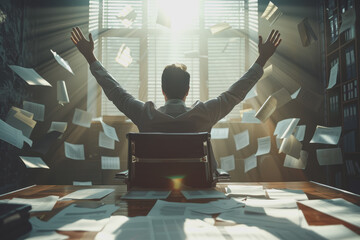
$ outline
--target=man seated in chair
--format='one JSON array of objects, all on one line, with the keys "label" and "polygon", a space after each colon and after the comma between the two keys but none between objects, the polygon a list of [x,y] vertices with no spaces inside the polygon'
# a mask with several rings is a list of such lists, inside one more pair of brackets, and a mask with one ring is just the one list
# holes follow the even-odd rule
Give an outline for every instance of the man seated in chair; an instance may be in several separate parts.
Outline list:
[{"label": "man seated in chair", "polygon": [[[185,64],[174,64],[166,66],[162,75],[162,90],[165,100],[165,105],[157,109],[152,101],[143,102],[135,98],[130,94],[113,78],[96,58],[93,53],[94,47],[94,42],[90,33],[88,41],[77,26],[71,33],[71,39],[75,45],[88,62],[92,73],[108,98],[113,102],[115,106],[137,125],[140,132],[194,133],[195,132],[211,132],[211,128],[221,119],[225,117],[234,107],[244,99],[247,94],[262,76],[264,66],[267,61],[274,53],[281,41],[279,31],[272,30],[264,44],[260,35],[258,47],[259,55],[257,59],[247,72],[226,91],[221,94],[216,98],[203,102],[198,101],[191,106],[193,107],[187,107],[185,103],[189,90],[190,75],[187,71]],[[216,160],[213,164],[215,170],[216,168]]]}]

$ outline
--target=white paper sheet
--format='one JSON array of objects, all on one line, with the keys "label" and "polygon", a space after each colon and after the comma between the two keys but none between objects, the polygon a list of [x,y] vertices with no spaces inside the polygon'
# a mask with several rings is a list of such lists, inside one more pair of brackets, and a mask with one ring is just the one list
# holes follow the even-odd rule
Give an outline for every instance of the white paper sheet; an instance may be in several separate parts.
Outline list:
[{"label": "white paper sheet", "polygon": [[301,120],[298,118],[288,118],[290,119],[285,119],[278,122],[275,129],[274,134],[275,135],[277,135],[277,137],[282,139],[290,136],[296,127],[298,123]]},{"label": "white paper sheet", "polygon": [[32,145],[32,141],[28,138],[24,136],[23,135],[22,131],[15,128],[11,126],[2,120],[0,118],[0,139],[20,149],[22,149],[25,140],[26,144],[27,142],[31,147]]},{"label": "white paper sheet", "polygon": [[250,156],[244,160],[244,172],[246,173],[254,168],[258,167],[257,166],[257,159],[255,155],[256,154],[254,154]]},{"label": "white paper sheet", "polygon": [[49,168],[45,162],[39,157],[21,156],[19,156],[20,158],[24,163],[27,168],[44,168],[49,169]]},{"label": "white paper sheet", "polygon": [[129,47],[128,47],[124,44],[122,44],[120,48],[116,57],[115,61],[121,65],[126,68],[133,62],[133,59],[131,55],[131,51]]},{"label": "white paper sheet", "polygon": [[34,85],[49,86],[53,86],[49,83],[38,74],[34,69],[30,68],[26,68],[14,65],[8,65],[15,73],[30,85]]},{"label": "white paper sheet", "polygon": [[308,152],[301,150],[300,154],[300,158],[298,159],[293,157],[289,155],[286,155],[284,162],[284,167],[299,169],[305,169],[307,164],[308,158]]},{"label": "white paper sheet", "polygon": [[358,240],[360,236],[343,225],[325,225],[323,226],[309,226],[305,229],[307,229],[314,232],[324,238],[328,240],[337,240],[341,239],[345,240]]},{"label": "white paper sheet", "polygon": [[327,89],[330,89],[336,85],[337,81],[339,65],[337,62],[331,69],[330,72],[329,81]]},{"label": "white paper sheet", "polygon": [[278,19],[281,15],[282,17],[282,12],[280,11],[276,5],[274,5],[270,0],[266,8],[261,17],[262,18],[264,18],[269,21],[270,25],[270,26],[274,24]]},{"label": "white paper sheet", "polygon": [[59,103],[59,104],[63,105],[63,104],[71,102],[70,101],[68,95],[65,81],[58,81],[57,84],[57,99]]},{"label": "white paper sheet", "polygon": [[290,199],[299,201],[304,200],[308,200],[308,198],[306,194],[301,190],[285,189],[266,189],[266,191],[268,195],[271,199]]},{"label": "white paper sheet", "polygon": [[85,160],[84,147],[84,145],[82,144],[73,144],[66,142],[64,142],[65,156],[68,158],[75,160]]},{"label": "white paper sheet", "polygon": [[121,199],[167,199],[168,197],[171,193],[171,191],[143,191],[131,190],[121,197]]},{"label": "white paper sheet", "polygon": [[33,120],[33,113],[31,113],[22,109],[16,108],[17,107],[12,107],[9,111],[6,118],[6,123],[17,129],[22,131],[23,135],[29,138],[37,122]]},{"label": "white paper sheet", "polygon": [[256,111],[255,117],[261,121],[262,122],[264,122],[273,114],[277,107],[277,100],[275,97],[271,96],[270,95],[267,99],[257,112]]},{"label": "white paper sheet", "polygon": [[82,126],[88,128],[90,128],[92,119],[92,114],[90,112],[84,111],[80,109],[76,108],[74,113],[72,123],[76,125]]},{"label": "white paper sheet", "polygon": [[297,209],[298,207],[295,199],[260,199],[248,197],[244,203],[247,205],[245,206],[254,207],[260,207],[269,208],[282,209],[293,208]]},{"label": "white paper sheet", "polygon": [[318,125],[317,126],[315,132],[310,142],[311,143],[330,144],[336,145],[338,143],[341,133],[342,128],[340,126],[338,127],[326,127]]},{"label": "white paper sheet", "polygon": [[34,115],[33,119],[37,121],[44,121],[45,109],[45,105],[31,102],[25,101],[23,101],[23,106],[24,110],[28,111],[34,114]]},{"label": "white paper sheet", "polygon": [[297,90],[292,94],[291,93],[291,98],[294,99],[296,99],[301,90],[301,87]]},{"label": "white paper sheet", "polygon": [[119,13],[116,17],[119,19],[126,28],[130,28],[134,21],[135,21],[137,14],[133,8],[129,5],[126,5]]},{"label": "white paper sheet", "polygon": [[49,128],[48,132],[55,131],[57,131],[63,133],[66,131],[67,127],[67,122],[59,122],[53,121],[51,124],[50,128]]},{"label": "white paper sheet", "polygon": [[233,199],[223,199],[215,201],[214,201],[207,203],[203,203],[199,206],[192,208],[191,206],[190,208],[192,211],[205,214],[215,214],[224,212],[228,211],[232,211],[233,209],[245,206],[245,204],[239,201],[237,201]]},{"label": "white paper sheet", "polygon": [[290,94],[285,88],[281,88],[281,89],[272,94],[272,98],[273,97],[277,100],[276,105],[276,109],[278,109],[285,105],[287,103],[291,101],[292,99]]},{"label": "white paper sheet", "polygon": [[112,139],[116,141],[119,141],[115,128],[109,125],[108,125],[101,120],[102,121],[100,121],[103,128],[103,130],[106,136],[107,136]]},{"label": "white paper sheet", "polygon": [[339,34],[340,35],[341,33],[355,25],[356,17],[356,13],[354,8],[349,8],[346,12],[342,14],[342,23],[340,27]]},{"label": "white paper sheet", "polygon": [[182,190],[181,192],[187,200],[194,199],[201,199],[218,198],[226,198],[225,194],[216,190],[212,190],[212,189],[210,190]]},{"label": "white paper sheet", "polygon": [[229,132],[229,128],[212,128],[211,131],[211,139],[228,139]]},{"label": "white paper sheet", "polygon": [[100,199],[113,192],[114,192],[114,189],[98,188],[90,188],[88,189],[84,189],[78,190],[67,195],[59,199],[59,200],[63,200],[82,199]]},{"label": "white paper sheet", "polygon": [[291,156],[295,158],[300,158],[300,153],[302,149],[302,143],[296,139],[292,134],[290,137],[286,138],[284,138],[281,144],[279,151],[279,153],[284,153]]},{"label": "white paper sheet", "polygon": [[316,151],[317,159],[319,163],[319,165],[332,165],[343,164],[343,160],[342,155],[341,148],[330,148],[328,149],[317,149]]},{"label": "white paper sheet", "polygon": [[252,123],[259,124],[262,122],[257,118],[255,117],[256,113],[256,111],[254,110],[249,110],[251,111],[247,111],[243,112],[243,115],[241,121],[243,123]]},{"label": "white paper sheet", "polygon": [[248,185],[229,185],[225,188],[228,196],[250,196],[261,197],[265,197],[265,192],[263,188],[263,186],[259,186],[255,185],[254,186]]},{"label": "white paper sheet", "polygon": [[249,134],[248,130],[246,130],[238,134],[234,135],[234,139],[236,147],[236,150],[239,150],[249,145]]},{"label": "white paper sheet", "polygon": [[210,30],[213,35],[224,31],[231,28],[232,27],[228,24],[230,23],[223,22],[222,23],[218,23],[215,25],[211,26]]},{"label": "white paper sheet", "polygon": [[221,167],[222,169],[226,171],[230,171],[235,169],[235,159],[234,155],[229,155],[231,156],[220,157]]},{"label": "white paper sheet", "polygon": [[265,136],[267,137],[259,138],[257,139],[258,143],[258,148],[256,153],[255,156],[258,156],[266,154],[270,152],[271,146],[271,140],[270,136]]},{"label": "white paper sheet", "polygon": [[73,181],[73,185],[76,186],[92,186],[92,184],[93,186],[92,181]]},{"label": "white paper sheet", "polygon": [[300,126],[296,126],[294,130],[293,134],[298,141],[303,141],[304,139],[306,129],[306,125],[298,125]]},{"label": "white paper sheet", "polygon": [[59,198],[59,196],[58,196],[51,195],[46,197],[40,198],[36,198],[30,199],[26,198],[14,198],[8,201],[8,203],[24,204],[28,204],[32,206],[32,208],[30,211],[30,212],[34,212],[51,211]]},{"label": "white paper sheet", "polygon": [[111,149],[115,149],[115,140],[112,139],[107,136],[106,135],[104,132],[99,132],[99,146],[104,148]]},{"label": "white paper sheet", "polygon": [[120,158],[118,157],[113,157],[101,156],[101,168],[104,169],[120,169]]},{"label": "white paper sheet", "polygon": [[53,55],[55,59],[61,66],[74,75],[75,75],[67,61],[66,61],[54,51],[50,49],[50,51]]}]

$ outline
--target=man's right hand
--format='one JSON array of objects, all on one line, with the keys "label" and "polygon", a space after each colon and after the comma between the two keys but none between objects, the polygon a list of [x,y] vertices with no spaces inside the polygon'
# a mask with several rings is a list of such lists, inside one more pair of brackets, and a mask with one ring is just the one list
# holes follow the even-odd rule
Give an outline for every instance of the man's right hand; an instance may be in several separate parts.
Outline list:
[{"label": "man's right hand", "polygon": [[272,30],[267,39],[265,43],[264,44],[261,36],[259,36],[259,42],[258,46],[259,56],[256,62],[263,67],[267,61],[274,53],[276,49],[279,45],[281,42],[280,35],[279,31]]},{"label": "man's right hand", "polygon": [[78,27],[76,27],[72,29],[71,36],[71,40],[86,59],[87,60],[89,64],[96,61],[96,58],[93,53],[94,47],[94,41],[93,41],[91,33],[89,35],[89,41],[85,38],[80,28]]}]

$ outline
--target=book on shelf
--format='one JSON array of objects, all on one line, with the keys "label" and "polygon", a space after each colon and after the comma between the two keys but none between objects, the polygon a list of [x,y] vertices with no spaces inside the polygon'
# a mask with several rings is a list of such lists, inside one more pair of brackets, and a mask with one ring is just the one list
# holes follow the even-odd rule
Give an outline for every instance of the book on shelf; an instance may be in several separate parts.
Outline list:
[{"label": "book on shelf", "polygon": [[355,131],[351,131],[345,134],[344,133],[343,140],[343,148],[345,153],[354,152],[356,152],[356,133]]},{"label": "book on shelf", "polygon": [[346,71],[346,80],[350,80],[356,77],[356,69],[355,52],[354,45],[351,45],[345,49],[345,53]]},{"label": "book on shelf", "polygon": [[355,78],[355,80],[343,85],[343,100],[346,101],[351,100],[357,98],[358,95],[357,90],[357,81]]},{"label": "book on shelf", "polygon": [[350,104],[344,105],[343,110],[343,114],[344,118],[343,127],[345,131],[347,130],[351,130],[358,129],[358,114],[357,107],[356,103],[354,103]]},{"label": "book on shelf", "polygon": [[331,123],[333,123],[334,124],[339,122],[340,118],[339,98],[339,97],[338,93],[329,97],[329,115]]}]

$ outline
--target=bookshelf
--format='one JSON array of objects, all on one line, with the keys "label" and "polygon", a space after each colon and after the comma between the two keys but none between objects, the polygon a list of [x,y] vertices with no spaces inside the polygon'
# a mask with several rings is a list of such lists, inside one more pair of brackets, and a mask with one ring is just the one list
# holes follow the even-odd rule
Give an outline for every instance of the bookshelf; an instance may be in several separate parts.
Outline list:
[{"label": "bookshelf", "polygon": [[355,0],[324,0],[325,41],[324,42],[325,46],[326,78],[327,82],[326,87],[328,86],[333,67],[338,65],[338,71],[336,84],[332,88],[326,89],[326,104],[327,108],[325,120],[328,126],[342,126],[342,135],[339,144],[342,149],[344,165],[340,166],[328,166],[328,175],[331,179],[330,184],[358,193],[360,192],[360,148],[359,97],[359,85],[360,73],[359,69],[360,63],[360,29],[359,19],[356,17],[353,25],[345,30],[344,26],[349,22],[351,23],[351,16],[359,16],[360,2]]}]

